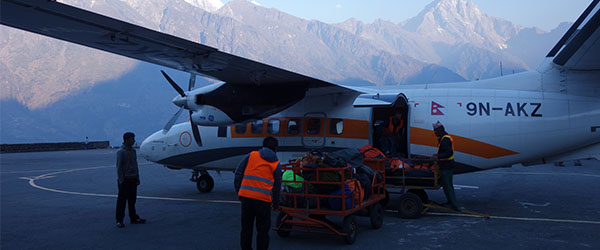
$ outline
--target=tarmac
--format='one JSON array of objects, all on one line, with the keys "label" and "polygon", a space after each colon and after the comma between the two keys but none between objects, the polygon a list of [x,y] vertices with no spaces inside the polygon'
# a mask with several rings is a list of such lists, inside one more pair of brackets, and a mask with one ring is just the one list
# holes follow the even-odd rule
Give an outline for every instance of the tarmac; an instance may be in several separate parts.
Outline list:
[{"label": "tarmac", "polygon": [[[4,250],[25,249],[239,249],[240,206],[233,188],[233,172],[211,173],[215,180],[215,187],[211,193],[198,193],[194,183],[189,181],[191,170],[172,170],[139,158],[141,181],[138,191],[137,211],[149,223],[142,225],[130,225],[126,216],[126,228],[116,228],[114,219],[117,191],[114,149],[48,152],[0,154],[0,193],[1,197],[0,248]],[[526,167],[520,165],[455,176],[456,195],[460,205],[468,210],[491,215],[490,220],[446,211],[433,211],[417,219],[404,219],[397,217],[396,209],[399,195],[392,195],[390,203],[386,208],[383,228],[371,230],[369,217],[359,217],[357,241],[352,245],[346,245],[340,236],[293,232],[288,238],[281,238],[271,230],[270,249],[518,249],[600,249],[600,161],[584,160],[581,166],[574,166],[572,162],[567,162],[565,168],[549,164]],[[441,202],[445,201],[442,190],[428,191],[430,199]],[[272,216],[273,224],[278,213],[274,212]]]}]

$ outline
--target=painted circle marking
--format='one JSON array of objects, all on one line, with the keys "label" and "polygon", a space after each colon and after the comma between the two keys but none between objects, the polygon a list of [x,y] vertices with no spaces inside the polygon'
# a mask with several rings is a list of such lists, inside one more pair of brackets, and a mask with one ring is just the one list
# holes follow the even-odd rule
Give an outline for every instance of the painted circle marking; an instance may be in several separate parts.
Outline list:
[{"label": "painted circle marking", "polygon": [[190,146],[192,142],[192,138],[190,133],[186,131],[185,131],[180,134],[179,139],[180,144],[184,147],[188,147]]},{"label": "painted circle marking", "polygon": [[[34,182],[38,180],[48,179],[56,177],[56,175],[66,173],[89,170],[108,168],[114,168],[114,166],[104,166],[84,168],[72,169],[60,171],[53,172],[33,177],[21,177],[19,178],[28,181],[29,185],[35,188],[43,190],[52,192],[65,194],[85,196],[106,197],[116,198],[118,196],[115,194],[109,194],[93,193],[79,192],[60,190],[41,186]],[[137,199],[163,200],[170,201],[188,201],[195,202],[216,203],[237,204],[241,203],[239,201],[231,200],[216,200],[202,199],[180,198],[166,197],[144,196],[137,196]],[[139,164],[142,165],[148,165],[146,164]]]},{"label": "painted circle marking", "polygon": [[[108,194],[90,193],[67,191],[55,189],[40,186],[34,181],[57,177],[55,175],[66,173],[80,171],[115,167],[113,166],[101,166],[97,167],[93,167],[73,169],[58,171],[33,177],[20,177],[20,179],[27,180],[32,187],[43,190],[53,192],[74,195],[86,196],[107,197],[116,198],[117,194]],[[557,219],[551,218],[538,218],[520,217],[498,216],[490,215],[490,219],[512,220],[523,221],[550,222],[566,223],[585,224],[593,224],[600,225],[600,221],[584,220]],[[240,203],[239,201],[229,200],[206,200],[200,199],[178,198],[164,197],[142,196],[137,196],[138,199],[162,200],[173,201],[190,201],[195,202],[218,203],[223,203],[236,204]],[[472,217],[481,218],[474,215],[470,215],[453,213],[445,213],[429,212],[426,214],[444,216]],[[395,210],[384,210],[388,212],[398,212]],[[583,176],[600,177],[596,175],[585,175]],[[139,164],[143,166],[147,164]]]}]

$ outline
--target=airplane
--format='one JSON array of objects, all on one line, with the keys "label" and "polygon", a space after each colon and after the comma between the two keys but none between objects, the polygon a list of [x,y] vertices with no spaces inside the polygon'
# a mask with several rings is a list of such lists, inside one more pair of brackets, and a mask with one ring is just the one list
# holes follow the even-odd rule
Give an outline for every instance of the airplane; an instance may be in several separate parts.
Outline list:
[{"label": "airplane", "polygon": [[[200,192],[211,192],[215,182],[207,171],[232,171],[247,153],[260,147],[264,137],[273,136],[279,140],[278,158],[283,162],[293,160],[311,150],[332,151],[372,144],[376,125],[395,112],[401,112],[406,119],[405,131],[406,137],[404,154],[410,156],[430,156],[436,152],[437,141],[430,124],[440,120],[454,139],[457,173],[463,173],[519,164],[527,165],[592,157],[600,158],[600,19],[598,0],[591,3],[535,70],[489,79],[466,82],[434,84],[406,85],[390,88],[342,86],[223,52],[211,47],[53,1],[41,0],[1,0],[0,22],[4,25],[183,71],[191,74],[186,92],[166,74],[162,73],[178,94],[172,102],[181,108],[163,128],[145,139],[139,150],[146,159],[173,169],[192,169],[192,179]],[[198,75],[221,81],[195,89],[195,80]],[[189,115],[189,121],[173,124],[185,109]]]}]

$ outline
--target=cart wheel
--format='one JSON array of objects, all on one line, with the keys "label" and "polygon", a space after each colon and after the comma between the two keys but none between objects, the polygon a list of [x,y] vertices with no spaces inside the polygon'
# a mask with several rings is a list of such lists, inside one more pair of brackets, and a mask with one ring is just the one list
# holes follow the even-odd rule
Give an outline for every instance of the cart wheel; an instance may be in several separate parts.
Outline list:
[{"label": "cart wheel", "polygon": [[344,239],[347,244],[352,244],[355,242],[356,238],[356,233],[357,225],[355,217],[353,215],[349,215],[344,218],[343,223],[343,232],[348,234],[346,235]]},{"label": "cart wheel", "polygon": [[389,201],[390,198],[389,193],[387,190],[387,189],[384,190],[385,196],[385,198],[379,201],[382,207],[386,207],[388,205]]},{"label": "cart wheel", "polygon": [[[291,229],[292,227],[291,225],[283,223],[285,219],[292,220],[292,217],[286,218],[287,217],[285,212],[280,212],[280,213],[277,218],[277,227],[281,229]],[[281,237],[284,238],[289,236],[291,232],[290,231],[282,230],[277,230],[277,234]]]},{"label": "cart wheel", "polygon": [[374,203],[374,204],[370,206],[370,218],[371,224],[373,229],[378,229],[382,227],[383,221],[383,209],[380,203]]},{"label": "cart wheel", "polygon": [[419,196],[415,194],[410,192],[406,192],[400,196],[400,205],[398,211],[400,217],[405,218],[416,218],[420,217],[423,209],[423,204]]},{"label": "cart wheel", "polygon": [[411,189],[407,191],[416,194],[421,199],[422,203],[426,204],[429,203],[429,199],[427,194],[425,190],[421,189]]}]

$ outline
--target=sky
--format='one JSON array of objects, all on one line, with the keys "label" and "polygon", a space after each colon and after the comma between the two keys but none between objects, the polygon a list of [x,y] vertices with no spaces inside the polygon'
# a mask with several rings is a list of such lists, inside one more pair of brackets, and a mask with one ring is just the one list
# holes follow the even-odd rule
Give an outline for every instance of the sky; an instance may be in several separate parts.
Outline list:
[{"label": "sky", "polygon": [[[314,19],[329,23],[337,23],[342,22],[352,17],[367,23],[371,23],[378,18],[398,23],[415,16],[428,4],[434,0],[254,0],[264,7],[275,8],[298,17],[310,20]],[[593,0],[472,0],[482,12],[488,15],[502,18],[525,27],[535,26],[547,31],[557,27],[559,23],[567,21],[573,22]],[[221,0],[225,3],[230,0]]]}]

